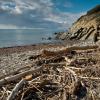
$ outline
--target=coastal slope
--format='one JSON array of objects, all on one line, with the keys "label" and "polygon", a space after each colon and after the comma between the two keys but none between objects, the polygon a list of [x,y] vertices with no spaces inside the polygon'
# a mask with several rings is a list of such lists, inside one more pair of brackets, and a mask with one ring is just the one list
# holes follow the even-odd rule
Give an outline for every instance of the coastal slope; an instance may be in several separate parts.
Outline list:
[{"label": "coastal slope", "polygon": [[97,6],[90,10],[84,15],[82,16],[74,23],[73,24],[69,30],[67,31],[69,32],[63,32],[62,34],[58,34],[58,36],[56,38],[64,40],[70,39],[68,40],[87,40],[95,42],[99,41],[100,37],[100,5],[97,5]]}]

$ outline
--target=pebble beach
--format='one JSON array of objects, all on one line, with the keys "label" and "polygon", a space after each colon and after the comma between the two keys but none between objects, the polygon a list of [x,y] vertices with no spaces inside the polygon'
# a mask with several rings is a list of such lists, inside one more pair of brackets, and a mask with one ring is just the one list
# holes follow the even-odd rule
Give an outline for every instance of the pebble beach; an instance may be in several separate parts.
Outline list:
[{"label": "pebble beach", "polygon": [[28,58],[31,56],[40,54],[42,51],[43,50],[45,49],[53,51],[61,50],[64,46],[60,45],[50,44],[40,44],[36,45],[32,45],[22,46],[12,47],[4,48],[0,48],[0,77],[1,77],[17,70],[21,68],[24,68],[25,67],[25,70],[30,68],[27,67],[27,68],[24,66],[32,65],[30,64],[34,62],[32,60],[31,62]]}]

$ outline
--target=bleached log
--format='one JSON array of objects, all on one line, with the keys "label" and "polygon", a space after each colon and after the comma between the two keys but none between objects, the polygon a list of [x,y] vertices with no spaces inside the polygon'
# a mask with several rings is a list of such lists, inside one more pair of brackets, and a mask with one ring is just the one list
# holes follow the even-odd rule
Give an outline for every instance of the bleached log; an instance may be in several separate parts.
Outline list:
[{"label": "bleached log", "polygon": [[43,66],[40,67],[36,69],[31,69],[27,71],[21,73],[8,77],[5,78],[0,80],[0,86],[2,86],[4,84],[11,83],[9,82],[15,81],[22,78],[23,77],[24,77],[30,74],[33,74],[33,76],[37,76],[41,73],[39,73],[43,68]]},{"label": "bleached log", "polygon": [[89,45],[85,46],[73,46],[65,49],[69,51],[70,50],[84,50],[93,49],[97,49],[99,47],[96,45],[90,45],[92,46]]},{"label": "bleached log", "polygon": [[0,79],[4,78],[8,76],[17,74],[18,73],[22,70],[29,69],[32,67],[30,66],[27,66],[20,68],[16,70],[5,75],[0,76]]},{"label": "bleached log", "polygon": [[85,79],[96,80],[100,80],[100,78],[98,77],[90,77],[78,76],[80,78]]},{"label": "bleached log", "polygon": [[54,51],[43,50],[42,53],[43,56],[51,56],[62,55],[67,53],[73,50],[84,50],[93,49],[97,49],[99,47],[96,45],[88,45],[86,46],[78,46],[66,47],[62,50],[57,51],[53,52]]}]

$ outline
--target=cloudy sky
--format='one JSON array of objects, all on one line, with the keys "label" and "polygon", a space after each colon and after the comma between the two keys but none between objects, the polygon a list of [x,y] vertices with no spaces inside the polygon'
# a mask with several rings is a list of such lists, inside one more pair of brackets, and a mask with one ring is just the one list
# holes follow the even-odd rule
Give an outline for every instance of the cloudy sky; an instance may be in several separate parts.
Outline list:
[{"label": "cloudy sky", "polygon": [[70,27],[73,22],[82,15],[86,13],[86,11],[92,8],[98,4],[100,4],[100,0],[0,0],[0,29],[31,29],[43,31],[44,30],[60,31],[65,30]]}]

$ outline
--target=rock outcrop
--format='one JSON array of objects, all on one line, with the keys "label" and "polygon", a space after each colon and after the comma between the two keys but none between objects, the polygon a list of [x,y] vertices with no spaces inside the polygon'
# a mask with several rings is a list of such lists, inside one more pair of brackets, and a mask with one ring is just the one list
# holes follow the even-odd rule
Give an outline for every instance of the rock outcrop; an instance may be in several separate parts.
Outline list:
[{"label": "rock outcrop", "polygon": [[57,38],[60,39],[64,40],[68,39],[73,40],[89,40],[94,42],[98,42],[96,41],[100,40],[100,5],[97,6],[89,11],[88,11],[86,15],[81,16],[72,26],[69,30],[68,32],[60,34],[59,33]]}]

